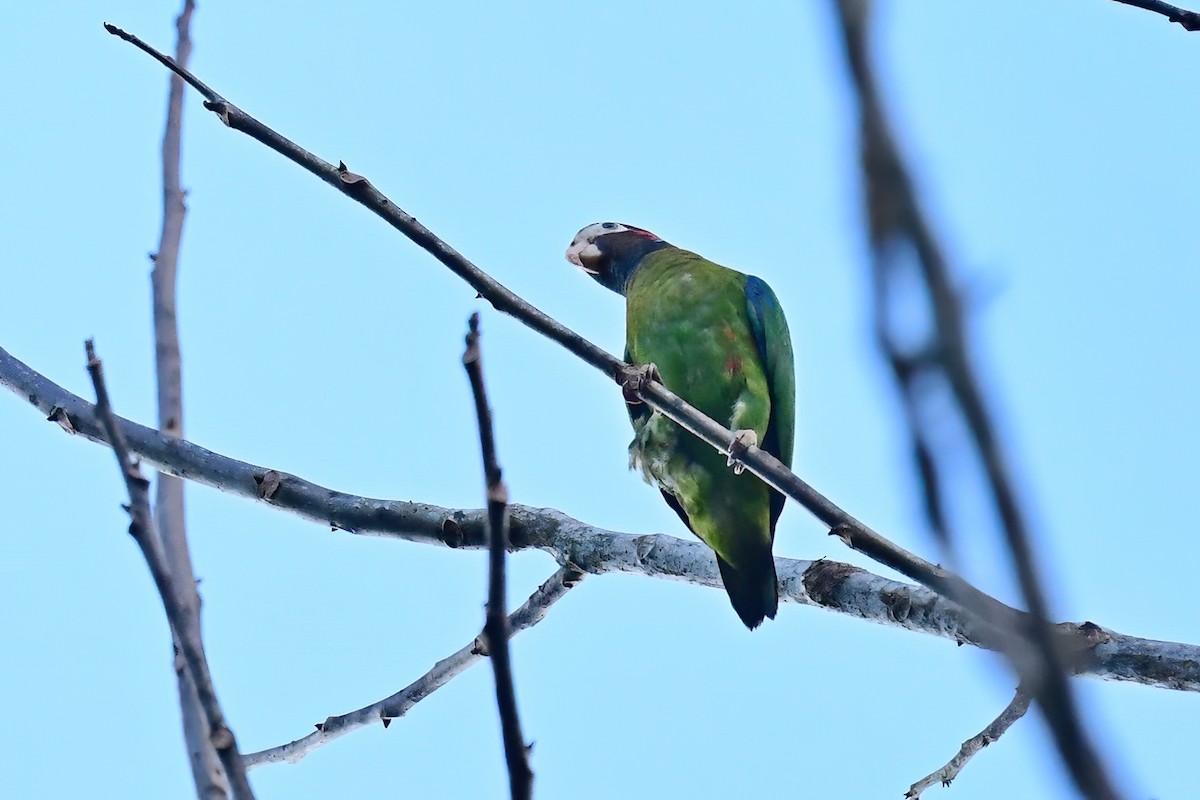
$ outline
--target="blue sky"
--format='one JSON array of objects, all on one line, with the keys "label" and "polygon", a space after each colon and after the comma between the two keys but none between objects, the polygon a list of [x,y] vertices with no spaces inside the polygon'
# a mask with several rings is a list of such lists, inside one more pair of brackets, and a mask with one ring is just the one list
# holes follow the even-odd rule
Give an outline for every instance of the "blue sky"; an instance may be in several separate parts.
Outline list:
[{"label": "blue sky", "polygon": [[[895,397],[872,343],[857,181],[855,118],[826,2],[549,4],[207,3],[195,15],[193,70],[231,100],[327,160],[343,161],[504,283],[612,352],[621,351],[622,305],[561,258],[579,227],[605,218],[626,221],[770,282],[788,311],[799,363],[798,473],[889,538],[936,559],[920,513]],[[1200,40],[1158,17],[1105,0],[970,2],[881,3],[876,57],[906,152],[963,280],[977,295],[971,329],[1035,525],[1058,616],[1149,637],[1200,642],[1193,601],[1200,521],[1195,219],[1200,201],[1200,162],[1194,156]],[[555,508],[610,530],[687,534],[656,493],[626,469],[627,420],[618,390],[605,378],[488,306],[426,254],[337,193],[209,115],[188,95],[183,172],[190,199],[179,285],[188,437],[208,448],[360,494],[478,508],[483,488],[468,388],[458,360],[467,315],[480,309],[501,460],[514,501]],[[717,591],[628,575],[591,578],[514,644],[517,689],[541,797],[724,797],[755,792],[897,798],[1006,704],[1014,681],[994,657],[796,605],[749,635]],[[0,138],[11,168],[0,188],[0,346],[85,397],[82,339],[95,335],[119,412],[147,423],[154,419],[148,267],[160,220],[159,150],[167,74],[100,28],[104,19],[172,48],[174,3],[17,4],[0,33],[0,86],[8,111]],[[6,788],[16,796],[186,796],[190,779],[180,739],[167,630],[144,563],[124,532],[123,487],[107,450],[63,435],[16,396],[0,395],[0,501],[7,513],[0,549],[0,695],[10,722],[0,729]],[[343,535],[205,488],[188,488],[190,535],[205,605],[207,647],[225,709],[247,751],[297,738],[318,721],[387,696],[472,638],[483,622],[484,555]],[[260,797],[501,796],[506,787],[489,670],[478,665],[392,725],[346,736],[294,766],[265,766],[251,774]],[[1127,685],[1079,682],[1080,701],[1105,755],[1132,797],[1187,797],[1200,778],[1193,752],[1200,697]],[[932,798],[1071,797],[1039,719],[1031,715]],[[964,569],[979,586],[1015,601],[1003,554],[965,499]],[[777,554],[864,564],[795,505],[780,520]],[[531,552],[511,559],[514,605],[554,570],[549,557]]]}]

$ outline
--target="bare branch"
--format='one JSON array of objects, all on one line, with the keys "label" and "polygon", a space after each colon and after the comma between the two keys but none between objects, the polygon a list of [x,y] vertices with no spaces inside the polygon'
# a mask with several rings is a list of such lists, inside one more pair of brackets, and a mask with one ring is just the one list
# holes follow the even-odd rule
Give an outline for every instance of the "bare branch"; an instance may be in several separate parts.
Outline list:
[{"label": "bare branch", "polygon": [[[151,275],[159,429],[168,435],[183,436],[182,369],[176,310],[176,275],[186,210],[180,176],[184,82],[173,73],[169,79],[168,107],[161,151],[163,190],[163,217],[158,249],[151,257],[153,264]],[[175,476],[159,473],[156,480],[155,516],[165,558],[181,603],[189,613],[199,616],[200,604],[186,536],[183,480]],[[228,780],[207,735],[208,726],[197,693],[195,683],[182,658],[176,657],[176,671],[183,732],[194,779],[201,798],[224,798],[229,796]],[[186,0],[176,20],[177,38],[175,61],[186,67],[191,51],[190,22],[194,7],[192,0]]]},{"label": "bare branch", "polygon": [[111,406],[100,361],[94,351],[93,340],[86,341],[87,367],[97,396],[96,413],[108,435],[130,497],[129,513],[131,517],[130,533],[143,553],[162,601],[170,627],[181,649],[187,667],[194,679],[198,698],[207,720],[207,738],[216,751],[230,783],[234,800],[252,800],[253,796],[232,730],[226,723],[215,692],[203,647],[198,617],[187,609],[179,598],[161,548],[149,502],[149,485],[130,452]]},{"label": "bare branch", "polygon": [[[381,722],[386,726],[394,719],[403,716],[416,704],[487,655],[481,636],[441,661],[421,677],[400,691],[380,701],[343,715],[332,717],[317,725],[315,731],[297,740],[242,757],[249,769],[268,763],[295,763],[325,744],[353,731]],[[513,636],[535,625],[544,618],[549,608],[582,580],[584,574],[571,565],[560,568],[529,597],[523,605],[506,618]]]},{"label": "bare branch", "polygon": [[505,564],[509,527],[507,490],[497,458],[491,411],[488,403],[483,376],[478,312],[471,314],[462,362],[467,372],[474,400],[485,476],[488,521],[489,581],[484,637],[494,671],[496,699],[501,722],[502,736],[510,782],[510,794],[513,800],[528,800],[532,795],[533,774],[529,764],[528,749],[521,731],[508,640],[510,635],[506,606],[506,583]]},{"label": "bare branch", "polygon": [[[868,52],[871,0],[837,0],[847,66],[852,77],[860,109],[863,172],[876,280],[886,284],[889,272],[901,270],[899,253],[910,249],[915,254],[933,315],[932,338],[917,354],[906,353],[888,336],[882,310],[876,310],[880,336],[908,405],[908,417],[914,424],[914,449],[925,486],[926,505],[934,528],[946,537],[944,516],[939,507],[938,472],[932,463],[932,448],[919,426],[921,394],[917,380],[923,375],[936,374],[950,389],[984,468],[985,478],[1010,551],[1021,590],[1031,616],[1027,630],[1035,648],[1032,652],[1007,652],[1026,685],[1031,687],[1052,731],[1059,752],[1080,789],[1093,800],[1114,800],[1118,795],[1081,722],[1063,658],[1050,625],[1050,615],[1025,520],[1003,449],[980,385],[969,348],[962,306],[941,246],[925,214],[896,142],[879,96]],[[1031,654],[1041,663],[1025,665]]]},{"label": "bare branch", "polygon": [[[379,536],[454,548],[483,549],[486,545],[486,513],[481,510],[451,509],[420,502],[374,499],[332,490],[287,473],[239,461],[118,417],[114,419],[131,452],[157,469],[357,535]],[[615,572],[678,580],[714,588],[721,586],[712,551],[699,542],[660,534],[633,535],[597,528],[555,510],[510,505],[512,549],[538,549],[591,575]],[[978,619],[932,591],[884,578],[840,562],[776,558],[782,599],[985,648],[989,640]],[[1200,646],[1140,638],[1110,631],[1091,623],[1059,625],[1077,658],[1075,673],[1181,691],[1200,691]],[[93,405],[57,385],[0,349],[0,383],[31,404],[64,431],[108,446],[109,440]]]},{"label": "bare branch", "polygon": [[[383,195],[364,177],[351,172],[341,163],[337,168],[305,150],[230,103],[198,79],[134,35],[105,22],[106,30],[153,56],[205,96],[205,107],[217,114],[226,125],[248,135],[286,157],[364,206],[430,253],[498,309],[559,344],[595,368],[620,382],[628,371],[629,366],[534,307],[488,275]],[[803,481],[777,459],[753,445],[737,455],[739,460],[762,480],[804,506],[847,545],[946,596],[980,616],[1002,636],[1023,626],[1026,615],[996,600],[948,570],[923,559],[879,535]],[[647,382],[636,390],[640,399],[721,452],[728,454],[733,432],[704,415],[657,382]]]},{"label": "bare branch", "polygon": [[1200,12],[1186,10],[1159,0],[1115,0],[1117,2],[1133,6],[1159,14],[1167,17],[1169,22],[1180,24],[1187,31],[1200,31]]},{"label": "bare branch", "polygon": [[956,755],[943,767],[913,784],[904,796],[910,800],[918,800],[924,790],[940,782],[943,787],[948,787],[966,764],[981,750],[996,741],[1018,720],[1023,717],[1028,709],[1031,698],[1029,692],[1022,687],[1018,687],[1012,700],[996,719],[977,735],[965,741]]}]

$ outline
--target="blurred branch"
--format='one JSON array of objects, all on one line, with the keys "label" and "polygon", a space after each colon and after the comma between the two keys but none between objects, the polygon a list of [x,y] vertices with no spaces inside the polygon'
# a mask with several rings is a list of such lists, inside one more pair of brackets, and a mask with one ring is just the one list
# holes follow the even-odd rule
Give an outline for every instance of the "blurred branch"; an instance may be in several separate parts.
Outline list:
[{"label": "blurred branch", "polygon": [[[310,153],[242,111],[157,50],[135,36],[105,22],[105,30],[145,52],[177,74],[206,98],[205,107],[217,114],[226,125],[248,135],[296,163],[367,208],[431,254],[470,285],[493,306],[554,341],[614,380],[623,382],[629,366],[521,299],[391,202],[365,178],[349,171],[343,163],[336,167]],[[946,596],[997,628],[996,636],[1010,636],[1023,626],[1025,615],[997,601],[953,573],[919,557],[884,538],[823,496],[770,454],[754,446],[738,451],[738,459],[762,480],[804,506],[847,545]],[[645,382],[636,389],[640,399],[726,455],[735,434],[696,410],[658,382]]]},{"label": "blurred branch", "polygon": [[[242,462],[118,417],[114,420],[133,454],[160,470],[358,535],[379,536],[454,548],[479,549],[486,547],[486,512],[479,510],[450,509],[426,503],[366,498],[322,487],[294,475]],[[782,599],[981,647],[989,646],[988,632],[978,618],[943,597],[923,588],[894,581],[839,562],[776,558]],[[617,572],[680,580],[716,589],[721,586],[712,551],[699,542],[658,534],[637,536],[600,529],[555,510],[511,505],[511,548],[543,550],[561,563],[591,574]],[[1183,691],[1200,691],[1200,646],[1139,638],[1110,631],[1090,623],[1057,626],[1079,661],[1073,665],[1077,673]],[[0,385],[4,385],[66,431],[108,446],[109,440],[91,404],[48,380],[0,348]]]},{"label": "blurred branch", "polygon": [[977,735],[965,741],[956,755],[943,767],[913,784],[904,796],[909,800],[918,800],[925,789],[939,782],[944,787],[949,787],[964,766],[981,750],[999,739],[1014,723],[1026,714],[1031,698],[1029,692],[1019,685],[1013,699],[995,720]]},{"label": "blurred branch", "polygon": [[[1028,629],[1039,663],[1031,672],[1022,662],[1030,654],[1009,654],[1044,713],[1062,757],[1079,788],[1093,800],[1114,800],[1118,796],[1081,722],[1066,669],[1049,622],[1050,616],[1027,527],[1006,459],[971,358],[962,305],[945,254],[925,214],[880,99],[869,55],[870,0],[837,0],[847,66],[859,104],[864,185],[876,283],[877,325],[881,342],[901,388],[913,428],[914,449],[925,488],[926,506],[935,529],[949,541],[941,500],[946,494],[928,433],[921,430],[920,419],[933,413],[920,407],[929,397],[917,382],[934,377],[949,387],[983,467],[987,486],[1007,542],[1022,593],[1032,618]],[[888,334],[886,318],[889,289],[898,285],[907,252],[914,253],[932,317],[927,342],[907,352]]]},{"label": "blurred branch", "polygon": [[[184,82],[174,73],[169,79],[168,107],[161,151],[163,194],[163,217],[158,249],[151,257],[153,264],[151,275],[159,429],[169,436],[183,437],[182,368],[176,309],[176,276],[186,211],[185,196],[180,177]],[[180,601],[188,614],[199,618],[201,603],[197,589],[187,542],[183,480],[174,475],[159,473],[156,480],[155,517],[167,565]],[[177,648],[176,671],[183,732],[194,779],[202,798],[223,798],[229,795],[228,782],[219,759],[207,736],[207,724],[197,693],[195,682]],[[191,52],[190,23],[194,7],[192,0],[186,0],[176,20],[177,38],[175,62],[186,67]]]},{"label": "blurred branch", "polygon": [[[438,663],[423,676],[398,692],[378,702],[340,716],[330,717],[316,726],[315,731],[300,739],[242,757],[249,769],[268,763],[295,763],[325,744],[350,732],[381,722],[387,727],[391,720],[405,715],[412,707],[488,654],[482,635]],[[551,606],[560,599],[583,578],[583,574],[571,566],[562,566],[536,590],[523,605],[506,618],[512,635],[532,627],[543,619]]]},{"label": "blurred branch", "polygon": [[468,375],[475,406],[485,478],[488,522],[489,580],[484,637],[494,671],[495,691],[510,782],[510,793],[513,800],[528,800],[532,795],[533,774],[529,764],[528,751],[520,726],[508,640],[510,635],[506,606],[506,586],[505,559],[508,546],[508,496],[497,457],[491,411],[488,403],[483,376],[478,312],[471,314],[462,361]]},{"label": "blurred branch", "polygon": [[1186,10],[1159,0],[1117,0],[1115,1],[1153,12],[1167,17],[1169,22],[1178,23],[1185,29],[1189,31],[1200,31],[1200,12]]},{"label": "blurred branch", "polygon": [[[253,796],[232,730],[226,723],[215,692],[203,647],[198,616],[181,602],[161,548],[150,506],[148,481],[144,478],[125,441],[117,418],[112,410],[100,363],[90,339],[86,341],[87,367],[97,396],[96,413],[108,435],[130,498],[129,512],[131,519],[129,531],[143,553],[162,601],[171,631],[178,642],[188,669],[194,679],[198,699],[207,723],[206,737],[216,752],[228,778],[235,800],[252,800]],[[198,789],[203,791],[212,786],[209,781],[198,782]]]}]

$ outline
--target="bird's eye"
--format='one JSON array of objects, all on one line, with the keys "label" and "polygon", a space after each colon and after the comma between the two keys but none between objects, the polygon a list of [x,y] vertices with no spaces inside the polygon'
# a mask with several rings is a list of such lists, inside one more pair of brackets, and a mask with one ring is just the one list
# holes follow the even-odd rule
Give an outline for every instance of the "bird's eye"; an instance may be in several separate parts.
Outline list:
[{"label": "bird's eye", "polygon": [[611,222],[604,222],[601,227],[604,229],[608,229],[610,230],[616,227],[616,224]]}]

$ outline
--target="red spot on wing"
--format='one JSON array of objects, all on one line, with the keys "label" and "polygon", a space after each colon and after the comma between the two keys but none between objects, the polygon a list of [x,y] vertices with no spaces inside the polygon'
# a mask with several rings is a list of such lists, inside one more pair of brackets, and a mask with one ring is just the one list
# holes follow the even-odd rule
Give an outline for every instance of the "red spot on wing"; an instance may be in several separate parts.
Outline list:
[{"label": "red spot on wing", "polygon": [[742,371],[743,365],[742,359],[736,356],[730,356],[725,363],[725,370],[730,375],[738,374]]}]

